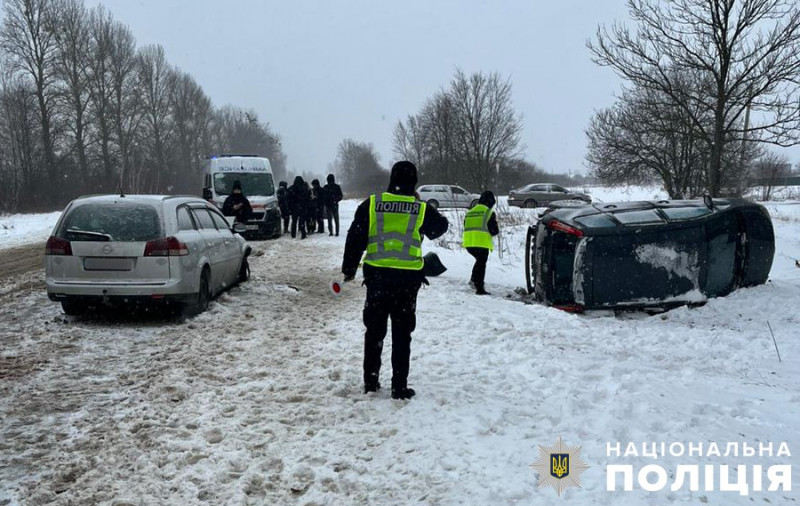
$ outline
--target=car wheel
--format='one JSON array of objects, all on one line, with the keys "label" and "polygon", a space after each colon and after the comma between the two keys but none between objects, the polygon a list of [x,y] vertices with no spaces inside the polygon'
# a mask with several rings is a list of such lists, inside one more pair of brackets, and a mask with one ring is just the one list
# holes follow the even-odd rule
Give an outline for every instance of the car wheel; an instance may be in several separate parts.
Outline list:
[{"label": "car wheel", "polygon": [[250,270],[249,263],[247,257],[243,258],[239,273],[238,280],[240,283],[245,282],[250,279]]},{"label": "car wheel", "polygon": [[436,200],[434,199],[426,201],[428,202],[426,203],[431,206],[433,209],[438,210],[439,206],[439,202]]},{"label": "car wheel", "polygon": [[85,304],[71,300],[62,300],[61,303],[62,310],[66,315],[71,316],[78,316],[83,314],[87,311],[87,307]]},{"label": "car wheel", "polygon": [[474,199],[470,204],[470,208],[472,208],[478,205],[478,199]]},{"label": "car wheel", "polygon": [[525,264],[526,286],[528,294],[533,294],[535,291],[534,263],[535,247],[535,228],[531,226],[528,229],[526,240],[525,253]]},{"label": "car wheel", "polygon": [[538,207],[537,203],[535,200],[531,199],[527,199],[524,204],[524,207],[527,208],[534,208]]},{"label": "car wheel", "polygon": [[205,268],[202,272],[198,291],[195,295],[195,300],[187,305],[184,312],[185,312],[186,316],[192,316],[200,314],[207,310],[209,306],[211,297],[209,283],[210,272],[208,268]]}]

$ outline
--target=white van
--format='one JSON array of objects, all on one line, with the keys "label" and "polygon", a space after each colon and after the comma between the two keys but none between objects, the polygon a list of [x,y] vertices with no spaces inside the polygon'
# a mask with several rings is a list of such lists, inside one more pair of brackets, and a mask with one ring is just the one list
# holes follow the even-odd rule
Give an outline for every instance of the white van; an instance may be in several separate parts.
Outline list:
[{"label": "white van", "polygon": [[253,210],[252,216],[245,225],[248,230],[242,234],[248,238],[278,238],[282,233],[280,212],[276,192],[276,187],[270,163],[267,158],[248,155],[223,155],[209,157],[204,177],[203,198],[221,209],[232,188],[235,181],[240,181],[244,195],[248,198]]}]

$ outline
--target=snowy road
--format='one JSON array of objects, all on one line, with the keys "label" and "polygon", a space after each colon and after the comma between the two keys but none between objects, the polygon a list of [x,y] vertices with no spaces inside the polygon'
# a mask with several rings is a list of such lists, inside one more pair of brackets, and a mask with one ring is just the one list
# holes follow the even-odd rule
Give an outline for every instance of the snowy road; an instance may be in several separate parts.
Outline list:
[{"label": "snowy road", "polygon": [[[305,241],[282,239],[255,245],[264,254],[252,260],[253,280],[220,297],[208,312],[183,323],[156,316],[68,318],[45,296],[39,272],[13,278],[15,289],[0,298],[0,505],[309,504],[563,504],[552,489],[537,489],[532,465],[539,445],[552,445],[560,435],[568,444],[581,445],[589,468],[582,476],[582,489],[567,489],[566,500],[578,504],[749,504],[767,499],[773,504],[796,504],[796,492],[758,493],[745,497],[733,492],[609,492],[605,490],[606,442],[730,442],[787,441],[792,450],[800,451],[800,346],[797,336],[800,272],[788,260],[797,257],[798,222],[789,218],[778,223],[780,275],[766,286],[740,291],[696,309],[681,308],[656,317],[597,314],[578,316],[514,300],[513,291],[523,280],[518,250],[523,228],[505,230],[508,251],[502,260],[492,256],[488,276],[492,297],[476,298],[465,285],[471,260],[459,251],[433,246],[451,270],[419,294],[418,329],[413,336],[410,384],[419,392],[411,402],[392,401],[386,391],[364,396],[361,381],[363,287],[350,284],[339,299],[329,296],[327,282],[337,276],[344,237],[313,236]],[[784,361],[779,363],[765,324],[768,319],[775,331]],[[771,465],[776,459],[754,457],[742,463]],[[626,461],[638,466],[654,462],[646,457]],[[668,468],[687,459],[658,461]],[[349,202],[342,218],[353,216]],[[383,360],[389,368],[389,341]]]}]

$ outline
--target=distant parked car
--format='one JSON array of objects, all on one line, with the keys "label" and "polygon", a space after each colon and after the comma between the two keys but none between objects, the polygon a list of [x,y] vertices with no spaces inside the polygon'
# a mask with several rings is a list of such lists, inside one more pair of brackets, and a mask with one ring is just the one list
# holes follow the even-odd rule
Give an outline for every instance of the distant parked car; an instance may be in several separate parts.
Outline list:
[{"label": "distant parked car", "polygon": [[418,188],[419,196],[421,200],[426,202],[434,208],[470,208],[476,205],[480,196],[476,194],[468,192],[460,186],[446,185],[423,185]]},{"label": "distant parked car", "polygon": [[572,192],[561,186],[555,184],[545,183],[539,183],[535,184],[531,184],[510,191],[508,197],[508,205],[529,208],[546,207],[554,201],[565,200],[579,200],[585,202],[591,202],[591,197],[587,194]]},{"label": "distant parked car", "polygon": [[[204,311],[215,294],[249,277],[248,257],[251,251],[244,238],[232,230],[229,223],[213,205],[199,198],[150,195],[107,195],[77,198],[66,207],[46,244],[45,261],[46,286],[49,299],[61,302],[63,311],[69,315],[80,314],[90,306],[115,303],[156,302],[176,303],[191,313]],[[237,232],[244,229],[242,224],[237,224]]]},{"label": "distant parked car", "polygon": [[557,209],[547,212],[528,230],[525,271],[528,291],[545,304],[573,311],[606,308],[667,308],[685,304],[704,303],[708,298],[723,296],[738,288],[762,284],[767,281],[775,251],[773,227],[769,215],[763,206],[739,199],[708,200],[708,205],[698,200],[609,203]]}]

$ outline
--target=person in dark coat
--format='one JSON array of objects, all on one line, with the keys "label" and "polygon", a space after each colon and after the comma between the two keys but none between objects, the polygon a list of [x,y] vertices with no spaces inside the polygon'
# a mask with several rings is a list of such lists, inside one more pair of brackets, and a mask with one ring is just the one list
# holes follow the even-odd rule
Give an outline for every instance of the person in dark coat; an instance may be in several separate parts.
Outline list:
[{"label": "person in dark coat", "polygon": [[308,191],[309,197],[306,208],[305,213],[306,229],[309,234],[314,233],[316,230],[315,226],[316,224],[315,216],[316,202],[314,194],[311,187],[307,181],[305,184]]},{"label": "person in dark coat", "polygon": [[[470,283],[475,289],[477,295],[491,295],[485,289],[485,275],[488,258],[491,251],[491,243],[488,247],[483,246],[477,247],[466,247],[467,251],[476,259],[472,271]],[[492,238],[499,235],[499,227],[495,213],[491,211],[491,215],[486,223],[486,228],[483,233],[488,232]],[[481,195],[477,204],[485,206],[490,210],[492,210],[497,201],[492,191],[484,191]],[[489,241],[491,242],[491,237],[486,236]]]},{"label": "person in dark coat", "polygon": [[333,223],[331,222],[335,221],[335,235],[339,237],[339,211],[338,206],[343,197],[340,185],[335,183],[335,177],[332,173],[327,176],[327,183],[324,188],[325,202],[325,212],[328,224],[328,229],[330,237],[334,235]]},{"label": "person in dark coat", "polygon": [[225,216],[234,216],[236,222],[246,223],[252,213],[252,208],[250,202],[243,193],[241,184],[239,180],[233,182],[232,193],[224,200],[222,211]]},{"label": "person in dark coat", "polygon": [[315,223],[315,230],[320,233],[324,233],[324,220],[323,218],[325,210],[325,190],[322,188],[318,179],[314,179],[312,182],[312,199],[314,203],[313,210],[313,216]]},{"label": "person in dark coat", "polygon": [[288,204],[291,216],[291,236],[295,239],[297,230],[299,224],[300,231],[302,240],[306,238],[306,214],[308,205],[310,198],[310,194],[307,183],[305,183],[301,176],[296,176],[292,186],[287,189]]},{"label": "person in dark coat", "polygon": [[283,232],[285,233],[289,232],[290,214],[287,197],[287,181],[281,181],[278,188],[277,193],[277,197],[280,211],[283,222]]},{"label": "person in dark coat", "polygon": [[[417,293],[424,280],[423,271],[403,268],[379,267],[365,263],[363,267],[364,283],[368,289],[363,314],[363,318],[366,329],[365,335],[363,368],[365,393],[374,392],[380,388],[379,379],[383,342],[387,332],[387,319],[392,319],[392,397],[396,399],[408,399],[415,395],[414,389],[408,388],[407,381],[409,370],[411,335],[416,326],[416,307]],[[358,207],[347,235],[342,267],[345,282],[353,280],[369,241],[371,198],[362,202]],[[389,187],[386,193],[396,196],[415,196],[415,187],[417,183],[417,170],[413,162],[403,161],[395,164],[392,168]],[[431,206],[426,206],[419,232],[420,237],[437,238],[446,232],[449,225],[447,219]],[[417,219],[420,207],[418,198],[415,205],[411,205],[401,211],[385,211],[396,215],[410,212],[410,219]]]}]

